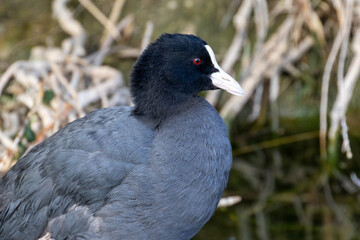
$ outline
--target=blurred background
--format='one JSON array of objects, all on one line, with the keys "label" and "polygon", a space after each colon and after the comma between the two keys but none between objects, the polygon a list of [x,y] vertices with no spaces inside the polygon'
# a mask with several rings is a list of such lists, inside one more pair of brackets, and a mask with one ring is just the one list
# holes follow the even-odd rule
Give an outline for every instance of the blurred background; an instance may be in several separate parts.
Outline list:
[{"label": "blurred background", "polygon": [[201,94],[215,106],[227,124],[233,147],[233,167],[224,197],[229,197],[194,239],[265,240],[278,239],[360,239],[360,161],[360,86],[358,82],[360,69],[360,1],[350,0],[278,0],[78,0],[38,0],[34,1],[2,0],[0,11],[0,170],[3,174],[30,148],[53,134],[67,123],[95,109],[117,105],[128,105],[132,102],[128,91],[130,70],[142,50],[163,32],[194,34],[204,39],[214,50],[221,67],[239,81],[245,91],[245,96],[235,97],[223,92],[214,91]]}]

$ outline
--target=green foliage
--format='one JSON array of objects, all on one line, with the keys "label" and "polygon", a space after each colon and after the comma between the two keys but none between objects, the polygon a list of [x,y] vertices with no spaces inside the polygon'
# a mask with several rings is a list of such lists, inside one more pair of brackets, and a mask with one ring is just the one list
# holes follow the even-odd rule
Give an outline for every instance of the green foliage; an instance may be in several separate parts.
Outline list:
[{"label": "green foliage", "polygon": [[44,93],[43,99],[42,100],[44,104],[49,105],[51,101],[55,96],[55,93],[51,90],[46,90]]},{"label": "green foliage", "polygon": [[31,124],[29,123],[28,123],[25,128],[24,133],[24,135],[26,139],[28,142],[32,142],[35,141],[36,137],[34,133],[31,128]]}]

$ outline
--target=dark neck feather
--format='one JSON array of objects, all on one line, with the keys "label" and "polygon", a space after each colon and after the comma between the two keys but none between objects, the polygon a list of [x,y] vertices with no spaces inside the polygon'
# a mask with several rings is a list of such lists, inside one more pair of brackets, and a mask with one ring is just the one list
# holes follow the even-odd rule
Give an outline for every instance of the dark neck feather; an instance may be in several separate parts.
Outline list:
[{"label": "dark neck feather", "polygon": [[189,97],[190,96],[184,96],[184,94],[175,94],[167,89],[158,89],[158,92],[151,92],[151,94],[142,94],[137,91],[133,92],[132,96],[135,104],[134,110],[134,114],[140,116],[147,116],[156,119],[161,120],[165,118],[178,112],[182,107]]},{"label": "dark neck feather", "polygon": [[[147,116],[156,119],[163,119],[172,114],[176,113],[187,100],[190,95],[182,93],[173,90],[166,79],[166,75],[162,71],[161,61],[162,63],[161,54],[157,54],[157,51],[150,51],[147,48],[135,64],[132,71],[130,88],[132,97],[135,105],[134,114],[140,116]],[[157,65],[154,59],[158,60]],[[152,48],[151,44],[148,48]]]}]

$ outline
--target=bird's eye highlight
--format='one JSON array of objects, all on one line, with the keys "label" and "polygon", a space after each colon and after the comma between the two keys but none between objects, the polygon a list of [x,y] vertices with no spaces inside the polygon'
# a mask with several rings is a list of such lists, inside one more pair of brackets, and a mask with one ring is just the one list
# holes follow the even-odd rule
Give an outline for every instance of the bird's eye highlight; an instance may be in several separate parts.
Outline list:
[{"label": "bird's eye highlight", "polygon": [[195,58],[193,62],[195,65],[198,65],[202,62],[200,58]]}]

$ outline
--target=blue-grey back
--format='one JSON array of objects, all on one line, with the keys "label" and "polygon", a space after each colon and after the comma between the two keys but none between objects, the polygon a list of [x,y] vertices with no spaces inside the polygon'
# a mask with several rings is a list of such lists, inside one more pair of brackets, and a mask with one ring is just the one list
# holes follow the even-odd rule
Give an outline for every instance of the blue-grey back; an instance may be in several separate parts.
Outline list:
[{"label": "blue-grey back", "polygon": [[[131,107],[117,107],[106,109],[100,109],[88,115],[69,124],[48,139],[36,146],[13,167],[0,181],[0,239],[19,238],[26,236],[39,236],[44,230],[49,220],[66,212],[68,208],[75,204],[87,206],[91,212],[104,205],[104,197],[114,187],[120,184],[129,171],[138,164],[142,164],[147,161],[147,155],[153,136],[153,131],[133,117],[128,117],[132,114]],[[21,227],[27,230],[21,233],[16,231]]]}]

